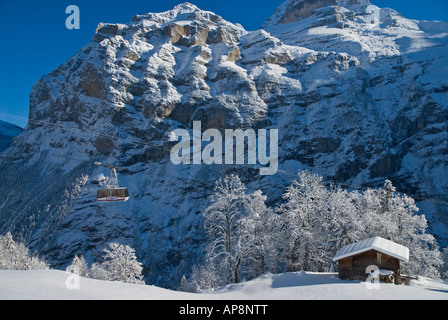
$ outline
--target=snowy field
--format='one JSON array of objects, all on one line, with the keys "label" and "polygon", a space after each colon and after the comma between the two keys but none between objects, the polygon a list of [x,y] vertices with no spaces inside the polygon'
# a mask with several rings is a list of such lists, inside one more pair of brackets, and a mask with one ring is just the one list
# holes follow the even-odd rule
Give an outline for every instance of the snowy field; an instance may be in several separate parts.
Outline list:
[{"label": "snowy field", "polygon": [[243,283],[226,286],[213,292],[197,294],[178,292],[152,286],[127,284],[115,282],[109,282],[83,278],[79,278],[79,289],[67,289],[66,282],[71,286],[75,283],[67,280],[71,275],[62,271],[50,270],[41,271],[0,271],[0,300],[248,300],[255,301],[266,300],[448,300],[448,283],[420,277],[419,280],[413,280],[409,286],[381,283],[379,289],[368,289],[365,283],[357,281],[343,281],[337,278],[335,274],[309,273],[304,272],[266,275],[254,280]]}]

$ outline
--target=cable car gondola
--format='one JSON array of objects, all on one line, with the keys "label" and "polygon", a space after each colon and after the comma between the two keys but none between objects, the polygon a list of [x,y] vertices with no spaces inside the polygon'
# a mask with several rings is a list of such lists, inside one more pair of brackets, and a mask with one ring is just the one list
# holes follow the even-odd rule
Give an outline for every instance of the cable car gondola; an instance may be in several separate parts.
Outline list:
[{"label": "cable car gondola", "polygon": [[119,187],[118,179],[117,175],[116,170],[123,170],[123,168],[111,165],[100,163],[102,162],[95,162],[95,165],[102,166],[106,167],[110,169],[110,177],[108,182],[104,189],[98,190],[97,195],[97,201],[102,202],[124,202],[129,200],[129,192],[127,188]]}]

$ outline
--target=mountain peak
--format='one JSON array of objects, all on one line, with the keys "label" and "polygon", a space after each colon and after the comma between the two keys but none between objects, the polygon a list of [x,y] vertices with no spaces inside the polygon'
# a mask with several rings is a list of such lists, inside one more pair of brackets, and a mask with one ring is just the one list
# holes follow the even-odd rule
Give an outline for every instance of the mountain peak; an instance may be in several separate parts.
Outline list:
[{"label": "mountain peak", "polygon": [[176,6],[175,6],[173,10],[178,11],[182,13],[188,13],[193,12],[199,10],[200,10],[197,6],[191,3],[187,2],[180,4]]},{"label": "mountain peak", "polygon": [[[134,16],[130,27],[130,32],[143,26],[144,32],[157,29],[161,30],[165,36],[169,36],[174,44],[183,44],[189,46],[195,44],[204,45],[208,43],[224,42],[233,46],[241,35],[247,33],[241,25],[232,23],[227,21],[220,16],[212,12],[203,10],[190,3],[186,2],[176,6],[170,10],[158,13],[150,13]],[[116,34],[116,32],[110,32],[109,29],[117,30],[116,24],[108,25],[101,24],[96,31],[103,34],[96,38],[98,43],[104,39],[104,33],[109,34]]]},{"label": "mountain peak", "polygon": [[207,12],[202,10],[195,5],[188,2],[186,2],[175,6],[173,9],[158,13],[149,13],[142,15],[137,15],[133,17],[133,21],[150,20],[159,23],[164,23],[178,19],[180,17],[198,12],[206,13]]},{"label": "mountain peak", "polygon": [[158,13],[149,13],[142,15],[137,15],[133,17],[132,21],[137,22],[144,21],[142,20],[153,22],[159,25],[176,22],[180,22],[184,24],[189,21],[192,22],[200,22],[211,25],[225,25],[234,29],[238,29],[240,31],[245,32],[240,24],[233,24],[225,20],[220,16],[210,11],[203,10],[195,5],[188,2],[186,2],[176,6],[170,10]]},{"label": "mountain peak", "polygon": [[286,24],[298,21],[309,17],[313,15],[313,11],[319,8],[327,6],[340,6],[352,9],[365,8],[371,4],[369,0],[288,0],[281,5],[280,5],[271,17],[267,20],[265,24],[275,25],[280,24]]}]

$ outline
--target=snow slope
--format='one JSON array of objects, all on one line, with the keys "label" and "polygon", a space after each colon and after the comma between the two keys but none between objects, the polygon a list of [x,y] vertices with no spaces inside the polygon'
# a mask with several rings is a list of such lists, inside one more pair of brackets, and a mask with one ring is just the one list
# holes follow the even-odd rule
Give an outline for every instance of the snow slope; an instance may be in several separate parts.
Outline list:
[{"label": "snow slope", "polygon": [[364,282],[354,281],[344,281],[337,278],[335,274],[329,273],[311,273],[305,272],[277,274],[279,275],[269,274],[248,282],[226,286],[213,292],[197,294],[174,291],[146,285],[136,285],[80,278],[79,290],[69,290],[66,286],[66,281],[70,274],[60,271],[50,270],[42,271],[0,271],[0,300],[253,300],[414,300],[448,300],[448,283],[424,278],[412,281],[410,286],[398,286],[391,284],[381,283],[379,289],[368,289]]}]

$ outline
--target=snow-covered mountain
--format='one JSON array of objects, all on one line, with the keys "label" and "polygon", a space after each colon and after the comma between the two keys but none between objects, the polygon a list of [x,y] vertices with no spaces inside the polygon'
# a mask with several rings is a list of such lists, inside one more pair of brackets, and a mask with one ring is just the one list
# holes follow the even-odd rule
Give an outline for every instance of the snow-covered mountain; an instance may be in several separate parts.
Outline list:
[{"label": "snow-covered mountain", "polygon": [[0,120],[0,152],[4,151],[6,149],[10,146],[12,138],[13,138],[18,135],[23,131],[23,128],[17,126],[11,123],[6,122]]},{"label": "snow-covered mountain", "polygon": [[[448,237],[448,216],[446,204],[448,192],[447,145],[448,119],[448,32],[447,23],[409,20],[393,10],[374,7],[366,0],[288,0],[258,30],[249,32],[211,12],[203,11],[188,2],[166,12],[137,15],[127,24],[100,24],[91,42],[59,68],[42,78],[32,89],[30,103],[30,123],[6,152],[8,159],[0,162],[2,202],[0,206],[0,233],[11,230],[17,239],[24,241],[56,267],[65,268],[77,253],[94,262],[110,241],[126,243],[135,248],[149,283],[176,288],[182,276],[203,258],[204,238],[202,210],[207,206],[215,181],[229,173],[237,173],[250,189],[262,189],[272,204],[277,201],[300,169],[308,169],[348,188],[380,187],[389,178],[400,192],[431,200],[419,203],[442,244]],[[279,172],[273,176],[258,176],[258,169],[247,165],[175,165],[171,163],[172,131],[180,128],[191,129],[195,120],[202,122],[203,129],[262,128],[279,129]],[[105,168],[95,166],[94,161],[117,164],[125,168],[119,175],[120,184],[129,187],[131,198],[127,203],[98,204],[95,193],[108,174]]]}]

